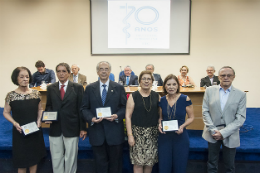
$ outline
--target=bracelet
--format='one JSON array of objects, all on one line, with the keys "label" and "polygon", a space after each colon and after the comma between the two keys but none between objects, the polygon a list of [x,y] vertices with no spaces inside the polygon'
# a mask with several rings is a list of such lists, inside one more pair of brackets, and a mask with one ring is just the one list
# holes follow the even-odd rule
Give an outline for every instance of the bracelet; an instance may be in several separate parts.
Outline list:
[{"label": "bracelet", "polygon": [[133,134],[127,134],[127,136],[133,136]]}]

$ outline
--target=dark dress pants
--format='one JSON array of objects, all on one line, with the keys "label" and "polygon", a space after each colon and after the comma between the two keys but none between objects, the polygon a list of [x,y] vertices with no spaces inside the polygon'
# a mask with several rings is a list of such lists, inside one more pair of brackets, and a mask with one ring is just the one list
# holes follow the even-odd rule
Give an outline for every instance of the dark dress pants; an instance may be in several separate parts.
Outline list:
[{"label": "dark dress pants", "polygon": [[92,146],[93,151],[96,165],[96,172],[99,173],[122,173],[123,151],[123,144],[117,145],[108,145],[106,141],[100,146]]},{"label": "dark dress pants", "polygon": [[207,165],[208,169],[208,173],[217,173],[218,171],[218,165],[219,155],[221,144],[222,146],[223,160],[225,169],[225,173],[235,173],[235,160],[236,148],[229,148],[223,145],[223,141],[221,140],[214,143],[209,143],[208,141],[208,160]]}]

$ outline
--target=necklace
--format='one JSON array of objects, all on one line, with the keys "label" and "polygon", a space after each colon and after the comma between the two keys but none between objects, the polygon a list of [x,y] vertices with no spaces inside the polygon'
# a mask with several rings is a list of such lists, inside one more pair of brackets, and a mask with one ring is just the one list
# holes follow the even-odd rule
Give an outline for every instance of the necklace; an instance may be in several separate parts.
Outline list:
[{"label": "necklace", "polygon": [[168,100],[167,103],[167,108],[168,120],[173,119],[177,118],[176,117],[175,114],[176,112],[177,98],[176,96],[176,100],[173,106],[172,105],[172,109],[168,103]]},{"label": "necklace", "polygon": [[148,97],[150,96],[150,106],[149,111],[146,107],[146,105],[143,97],[141,93],[140,92],[139,90],[139,92],[140,94],[142,98],[145,110],[148,112],[152,111],[151,110],[152,103],[151,96],[152,98],[151,93],[151,91]]}]

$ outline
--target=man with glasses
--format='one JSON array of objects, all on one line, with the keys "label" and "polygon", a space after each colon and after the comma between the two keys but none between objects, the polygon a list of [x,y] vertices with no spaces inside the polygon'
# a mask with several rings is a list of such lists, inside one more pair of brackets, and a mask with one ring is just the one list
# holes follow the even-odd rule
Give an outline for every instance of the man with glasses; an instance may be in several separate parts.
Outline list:
[{"label": "man with glasses", "polygon": [[123,120],[125,116],[126,102],[126,94],[123,86],[114,82],[109,80],[109,76],[111,69],[110,62],[102,61],[97,64],[96,70],[100,80],[90,84],[86,87],[85,92],[83,98],[81,110],[84,119],[89,125],[89,140],[92,147],[96,165],[96,173],[122,173],[122,162],[124,135],[124,127]]},{"label": "man with glasses", "polygon": [[124,75],[120,76],[119,81],[120,83],[120,80],[123,84],[124,85],[128,85],[126,86],[133,85],[138,85],[138,77],[136,75],[132,75],[131,73],[132,71],[131,67],[127,65],[124,69]]},{"label": "man with glasses", "polygon": [[239,129],[243,124],[246,118],[246,94],[242,91],[234,87],[232,83],[235,77],[235,72],[233,68],[228,66],[223,66],[219,71],[219,75],[220,85],[210,87],[206,89],[204,96],[202,109],[203,113],[204,129],[202,136],[208,143],[208,160],[207,165],[208,169],[208,173],[218,173],[218,168],[219,152],[222,144],[223,158],[226,173],[235,173],[235,161],[236,147],[240,147],[240,142]]},{"label": "man with glasses", "polygon": [[207,76],[201,79],[200,83],[200,87],[208,86],[207,87],[214,85],[213,84],[219,85],[220,81],[218,80],[218,76],[216,76],[214,75],[215,71],[215,67],[213,66],[208,66],[206,72],[207,72]]},{"label": "man with glasses", "polygon": [[70,74],[69,79],[71,82],[78,83],[84,86],[85,88],[87,84],[87,80],[86,76],[80,73],[79,74],[80,69],[79,65],[75,64],[74,63],[71,67],[71,69],[72,73]]},{"label": "man with glasses", "polygon": [[154,65],[152,64],[147,64],[145,68],[147,71],[151,71],[154,78],[155,79],[153,80],[158,82],[157,86],[163,86],[163,81],[160,74],[154,73]]}]

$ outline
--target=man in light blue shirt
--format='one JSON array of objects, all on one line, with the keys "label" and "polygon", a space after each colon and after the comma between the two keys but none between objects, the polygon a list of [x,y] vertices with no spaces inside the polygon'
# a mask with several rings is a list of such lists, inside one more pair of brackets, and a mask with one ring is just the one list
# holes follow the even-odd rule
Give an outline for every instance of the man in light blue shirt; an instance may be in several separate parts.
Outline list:
[{"label": "man in light blue shirt", "polygon": [[208,160],[207,165],[208,169],[208,173],[218,173],[218,167],[219,153],[222,145],[223,156],[223,160],[225,168],[225,172],[231,173],[235,173],[235,161],[236,147],[240,147],[240,142],[239,129],[243,124],[246,118],[246,96],[245,92],[239,90],[231,85],[235,77],[235,72],[233,68],[228,66],[223,66],[219,71],[219,76],[220,86],[212,86],[207,88],[204,96],[202,109],[203,115],[203,120],[205,124],[202,137],[208,142]]}]

